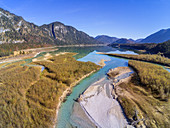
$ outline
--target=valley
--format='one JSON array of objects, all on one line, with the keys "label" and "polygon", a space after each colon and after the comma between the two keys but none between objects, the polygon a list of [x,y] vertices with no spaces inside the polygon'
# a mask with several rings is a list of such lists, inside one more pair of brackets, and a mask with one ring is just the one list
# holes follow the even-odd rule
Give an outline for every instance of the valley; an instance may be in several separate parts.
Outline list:
[{"label": "valley", "polygon": [[168,128],[170,125],[170,28],[167,28],[170,22],[169,13],[170,3],[162,0],[138,1],[129,0],[123,1],[100,1],[96,0],[76,1],[65,0],[51,1],[40,0],[18,1],[1,0],[0,3],[0,128]]},{"label": "valley", "polygon": [[[124,84],[128,84],[130,87],[129,83],[117,79],[118,83],[116,86],[112,86],[114,76],[108,75],[112,78],[108,81],[107,74],[109,70],[118,67],[124,66],[128,66],[128,62],[128,60],[110,56],[106,54],[98,54],[98,52],[106,52],[110,51],[112,53],[122,53],[119,55],[123,55],[126,53],[130,53],[135,55],[132,56],[136,56],[135,53],[133,52],[123,50],[119,51],[116,49],[106,46],[90,46],[86,47],[60,47],[53,49],[49,54],[48,51],[44,51],[37,56],[32,58],[28,62],[28,59],[24,59],[17,62],[12,62],[1,63],[2,68],[0,68],[1,74],[1,100],[1,104],[6,104],[7,108],[1,108],[2,113],[3,112],[1,120],[4,124],[4,120],[14,120],[11,122],[7,122],[2,126],[28,126],[26,125],[38,127],[40,126],[45,127],[57,127],[57,128],[82,126],[86,127],[86,124],[93,127],[96,126],[100,127],[101,123],[99,120],[95,123],[92,119],[85,124],[78,121],[90,118],[86,117],[83,112],[82,106],[77,103],[75,99],[78,99],[82,93],[93,85],[97,88],[100,87],[107,91],[105,92],[100,91],[101,96],[106,93],[110,98],[109,98],[112,103],[115,97],[116,107],[116,111],[119,111],[119,120],[117,123],[118,127],[129,125],[137,126],[132,123],[136,120],[132,120],[133,107],[131,107],[135,104],[128,99],[124,100],[127,97],[122,97],[122,91],[119,90],[125,90]],[[156,100],[159,102],[166,108],[169,101],[162,101]],[[101,112],[102,115],[108,111],[107,107],[103,107],[103,109]],[[7,112],[15,113],[14,112],[19,114],[15,114],[12,116],[6,116]],[[20,112],[16,109],[21,109],[26,116],[25,118]],[[168,98],[169,92],[166,91],[167,94],[165,96],[161,94],[163,98]],[[110,103],[106,100],[102,100],[98,103],[107,102],[103,104]],[[95,102],[99,100],[95,99],[91,101],[91,104],[95,104]],[[7,75],[18,72],[20,73],[17,76],[15,75]],[[154,98],[160,96],[154,94],[153,103],[156,102]],[[126,79],[127,75],[122,75],[121,79]],[[21,119],[26,121],[25,123],[16,121]],[[103,126],[108,128],[112,126],[111,124],[107,126],[103,123]],[[9,93],[10,90],[14,90],[17,89],[14,93]],[[125,116],[120,114],[125,112],[127,117],[123,117]],[[88,111],[93,111],[93,109],[89,107]],[[143,109],[138,110],[137,106],[137,111],[143,112]],[[138,94],[135,90],[130,90],[135,92],[133,93]],[[126,108],[127,104],[128,103],[130,108]],[[22,75],[22,82],[19,78],[21,77],[21,73]],[[17,81],[10,81],[13,79],[17,79]],[[72,57],[73,56],[78,59],[76,60]],[[10,89],[5,89],[4,87],[8,87]],[[159,106],[156,107],[161,111]],[[21,86],[23,82],[25,86]],[[120,108],[120,104],[124,109]],[[145,125],[141,123],[137,125]],[[44,66],[43,71],[41,66]],[[167,110],[162,113],[167,113]],[[103,67],[97,65],[101,64]],[[151,116],[144,113],[149,117]],[[30,76],[24,76],[26,75],[32,75]],[[20,88],[16,88],[17,85]],[[110,90],[108,92],[108,86]],[[140,103],[136,104],[140,106]],[[120,118],[123,119],[121,122]],[[77,115],[79,111],[78,118]],[[113,118],[115,118],[113,113]],[[74,65],[74,68],[71,66]],[[169,85],[166,86],[169,88]],[[75,52],[79,54],[73,53]],[[130,60],[129,64],[131,64]],[[24,72],[27,74],[23,74]],[[129,116],[129,112],[131,113]],[[158,120],[154,118],[156,121]],[[153,125],[149,123],[149,121],[148,124]],[[33,76],[34,78],[30,77]],[[105,97],[101,98],[104,99]],[[19,102],[18,97],[20,100]]]},{"label": "valley", "polygon": [[[24,66],[24,61],[16,62],[9,64],[1,69],[0,68],[1,74],[0,72],[1,77],[0,79],[1,83],[0,87],[1,96],[0,94],[1,99],[0,103],[1,103],[0,111],[2,112],[1,117],[1,122],[2,126],[13,127],[25,127],[29,126],[34,127],[49,127],[53,126],[56,121],[56,115],[59,108],[59,104],[63,101],[65,96],[61,96],[64,91],[68,91],[70,92],[72,87],[76,85],[77,82],[86,77],[95,71],[100,69],[100,67],[90,62],[78,62],[72,57],[76,53],[64,53],[66,54],[53,55],[47,60],[35,61],[31,63]],[[41,67],[39,65],[43,66],[45,69],[41,71]],[[8,115],[9,111],[11,114],[10,116]],[[74,69],[72,66],[74,63]],[[16,73],[17,71],[17,75],[13,75]],[[4,105],[7,107],[2,107]]]}]

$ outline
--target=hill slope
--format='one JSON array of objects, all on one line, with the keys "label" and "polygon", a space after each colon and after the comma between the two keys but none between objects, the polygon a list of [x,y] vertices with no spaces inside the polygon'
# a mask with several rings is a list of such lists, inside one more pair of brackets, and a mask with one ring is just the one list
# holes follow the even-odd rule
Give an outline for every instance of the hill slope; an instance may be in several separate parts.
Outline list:
[{"label": "hill slope", "polygon": [[150,48],[150,52],[155,53],[156,53],[156,54],[160,52],[164,54],[163,55],[170,58],[170,40],[167,41],[162,43],[160,43],[151,49]]},{"label": "hill slope", "polygon": [[0,8],[0,43],[24,43],[22,42],[31,43],[38,43],[57,44],[64,44],[62,45],[69,44],[92,44],[99,43],[99,41],[96,41],[96,40],[85,33],[78,30],[70,26],[67,26],[59,22],[55,22],[47,25],[39,26],[36,25],[32,23],[25,21],[22,17],[18,16]]},{"label": "hill slope", "polygon": [[161,53],[166,57],[170,58],[170,40],[167,41],[162,43],[155,44],[157,43],[143,43],[137,44],[139,43],[131,44],[117,44],[113,43],[109,46],[115,47],[118,47],[127,49],[136,50],[146,50],[146,53],[156,54]]},{"label": "hill slope", "polygon": [[163,29],[153,34],[152,34],[144,39],[142,40],[141,41],[141,42],[146,43],[160,43],[164,42],[168,40],[170,40],[170,28],[168,29]]},{"label": "hill slope", "polygon": [[47,32],[51,38],[52,37],[54,40],[58,40],[63,42],[61,43],[68,44],[92,44],[99,43],[99,41],[97,41],[92,37],[91,37],[85,33],[81,31],[79,31],[73,27],[71,26],[67,26],[59,22],[52,22],[54,23],[47,24],[40,26],[40,30],[41,29]]},{"label": "hill slope", "polygon": [[136,43],[134,41],[124,38],[120,38],[122,39],[119,39],[113,42],[113,44],[131,44]]},{"label": "hill slope", "polygon": [[100,36],[96,36],[95,39],[101,42],[110,44],[111,43],[119,39],[115,37],[111,37],[104,35],[98,35]]}]

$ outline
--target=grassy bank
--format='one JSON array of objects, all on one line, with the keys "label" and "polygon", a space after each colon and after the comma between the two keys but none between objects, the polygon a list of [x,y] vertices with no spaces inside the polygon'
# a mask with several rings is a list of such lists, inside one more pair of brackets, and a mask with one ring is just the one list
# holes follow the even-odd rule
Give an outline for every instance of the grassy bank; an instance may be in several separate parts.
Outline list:
[{"label": "grassy bank", "polygon": [[0,44],[0,57],[3,57],[8,56],[14,53],[14,51],[19,51],[23,49],[37,48],[48,47],[53,45],[47,44],[43,44],[29,43],[3,43],[5,44]]},{"label": "grassy bank", "polygon": [[134,73],[131,80],[127,83],[120,83],[115,89],[118,96],[118,100],[123,108],[126,115],[131,123],[135,126],[143,126],[155,128],[166,128],[170,125],[169,121],[170,113],[169,107],[170,103],[169,101],[170,81],[170,73],[162,68],[162,67],[152,64],[138,61],[130,60],[129,62],[129,66],[131,66],[136,72],[136,74]]},{"label": "grassy bank", "polygon": [[135,55],[129,54],[117,54],[107,53],[103,53],[103,54],[111,56],[119,57],[129,59],[137,60],[149,62],[155,63],[167,66],[170,66],[170,59],[168,58],[163,57],[159,55],[155,54],[152,55],[148,54]]},{"label": "grassy bank", "polygon": [[39,64],[44,65],[45,69],[42,73],[40,67],[31,67],[23,66],[25,67],[20,66],[21,62],[14,63],[4,68],[0,69],[0,113],[1,111],[0,118],[0,123],[2,127],[42,127],[46,128],[47,127],[51,127],[55,124],[56,118],[56,112],[60,97],[64,91],[68,88],[74,83],[79,80],[85,75],[91,72],[100,68],[101,67],[94,64],[95,63],[85,62],[80,62],[75,60],[72,56],[76,54],[70,53],[66,54],[52,57],[48,60],[34,62],[33,64]]},{"label": "grassy bank", "polygon": [[161,98],[159,99],[165,100],[169,98],[170,88],[170,74],[169,72],[165,70],[161,67],[157,65],[151,64],[149,63],[131,60],[130,60],[128,64],[136,71],[139,77],[141,83],[146,89],[151,90],[151,91],[155,96]]}]

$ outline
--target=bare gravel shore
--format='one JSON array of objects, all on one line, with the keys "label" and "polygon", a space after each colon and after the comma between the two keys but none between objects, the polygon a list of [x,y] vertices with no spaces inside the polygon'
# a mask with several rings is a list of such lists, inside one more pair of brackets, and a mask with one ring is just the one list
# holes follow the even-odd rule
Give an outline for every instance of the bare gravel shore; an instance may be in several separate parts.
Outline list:
[{"label": "bare gravel shore", "polygon": [[113,90],[112,81],[105,79],[103,79],[103,80],[90,86],[80,97],[79,101],[81,105],[85,111],[88,116],[89,114],[89,117],[97,127],[106,128],[122,128],[126,126],[127,124],[127,122],[123,115],[123,113],[119,104],[116,99],[113,98],[112,93]]},{"label": "bare gravel shore", "polygon": [[95,126],[99,127],[100,128],[118,128],[131,127],[133,126],[129,126],[127,121],[124,115],[121,107],[119,103],[116,98],[116,93],[115,95],[114,87],[116,84],[129,78],[129,77],[132,72],[128,67],[119,67],[109,71],[108,76],[110,76],[111,79],[103,78],[90,86],[86,90],[80,97],[78,100],[81,106],[85,113],[86,114],[80,117],[82,118],[78,117],[80,118],[78,119],[87,118],[84,116],[86,115],[90,120],[90,122],[93,122]]}]

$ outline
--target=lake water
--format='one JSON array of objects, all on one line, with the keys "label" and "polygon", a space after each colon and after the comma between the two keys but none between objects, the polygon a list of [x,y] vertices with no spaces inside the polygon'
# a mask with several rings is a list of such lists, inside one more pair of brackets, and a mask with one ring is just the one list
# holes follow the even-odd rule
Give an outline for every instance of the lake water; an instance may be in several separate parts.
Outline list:
[{"label": "lake water", "polygon": [[[83,61],[85,62],[90,61],[95,63],[98,64],[98,63],[101,59],[108,60],[106,63],[106,66],[105,66],[101,69],[95,73],[94,73],[80,82],[77,86],[74,87],[72,92],[70,96],[68,96],[66,102],[62,103],[61,107],[58,114],[58,120],[56,126],[56,128],[68,128],[75,127],[74,124],[70,118],[72,112],[73,106],[75,101],[74,100],[78,98],[81,93],[93,83],[99,80],[104,77],[106,77],[106,73],[107,73],[109,69],[114,68],[121,66],[128,66],[128,60],[126,59],[122,59],[114,57],[111,57],[106,55],[96,54],[96,52],[107,52],[129,54],[137,54],[131,51],[119,50],[109,47],[94,47],[89,50],[87,47],[85,47],[80,50],[86,51],[86,56],[84,56],[85,54],[83,53],[83,58],[76,57],[78,61]],[[71,52],[74,52],[74,50],[72,49],[73,51]],[[77,56],[82,56],[80,55],[79,55]]]}]

